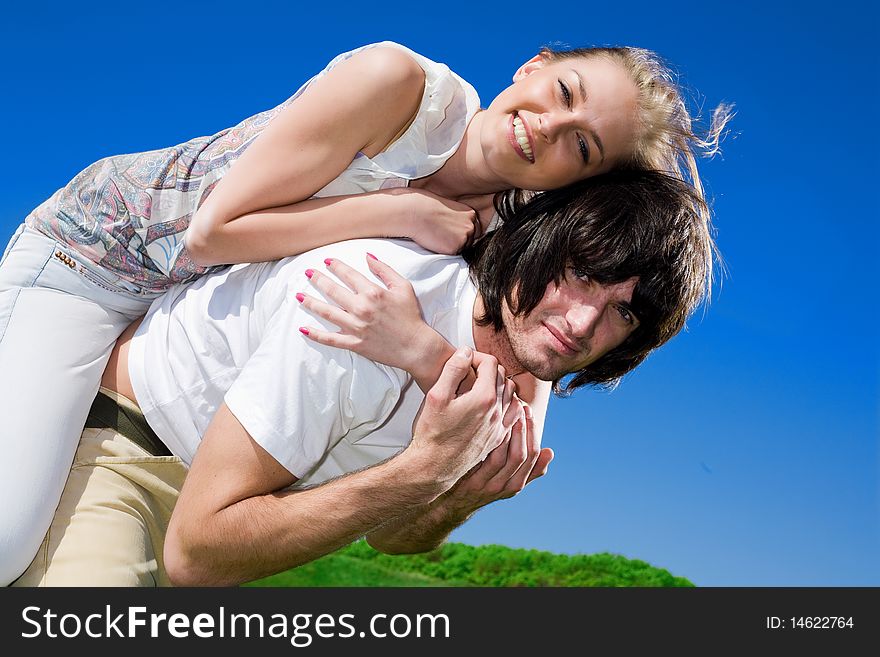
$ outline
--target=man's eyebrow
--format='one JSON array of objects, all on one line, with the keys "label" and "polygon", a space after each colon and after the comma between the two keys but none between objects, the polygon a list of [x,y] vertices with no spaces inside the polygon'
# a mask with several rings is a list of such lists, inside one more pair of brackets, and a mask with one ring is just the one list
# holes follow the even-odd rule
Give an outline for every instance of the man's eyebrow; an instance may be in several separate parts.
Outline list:
[{"label": "man's eyebrow", "polygon": [[[587,97],[586,87],[582,76],[575,68],[571,69],[577,78],[578,86],[582,101],[585,101]],[[595,130],[591,129],[589,131],[595,142],[601,155],[600,166],[605,159],[605,150],[602,142]]]}]

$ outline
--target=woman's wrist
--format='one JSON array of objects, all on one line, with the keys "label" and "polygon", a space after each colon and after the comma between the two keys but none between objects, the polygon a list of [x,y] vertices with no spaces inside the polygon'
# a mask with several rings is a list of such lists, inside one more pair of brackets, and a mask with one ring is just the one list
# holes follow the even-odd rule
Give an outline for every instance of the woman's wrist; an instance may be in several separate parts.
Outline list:
[{"label": "woman's wrist", "polygon": [[454,347],[444,338],[432,328],[425,324],[411,343],[413,358],[409,367],[405,368],[413,377],[420,389],[426,393],[437,382],[446,362],[455,352]]},{"label": "woman's wrist", "polygon": [[416,226],[421,216],[417,206],[417,191],[406,188],[392,188],[379,191],[385,198],[386,211],[384,217],[388,237],[400,237],[410,239],[416,234]]}]

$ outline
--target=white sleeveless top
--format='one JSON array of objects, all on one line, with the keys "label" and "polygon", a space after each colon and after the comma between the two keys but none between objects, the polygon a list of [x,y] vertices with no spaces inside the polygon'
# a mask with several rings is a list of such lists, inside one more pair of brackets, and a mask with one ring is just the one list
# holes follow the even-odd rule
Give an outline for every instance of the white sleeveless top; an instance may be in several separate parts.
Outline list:
[{"label": "white sleeveless top", "polygon": [[390,187],[406,186],[409,181],[427,176],[439,170],[460,144],[468,124],[478,110],[480,102],[476,90],[442,63],[435,62],[399,44],[387,41],[362,47],[336,57],[320,74],[308,82],[304,87],[342,61],[365,49],[379,46],[396,48],[405,52],[418,62],[425,72],[425,88],[417,115],[405,132],[384,151],[371,158],[359,153],[344,172],[314,195],[319,197],[355,194]]}]

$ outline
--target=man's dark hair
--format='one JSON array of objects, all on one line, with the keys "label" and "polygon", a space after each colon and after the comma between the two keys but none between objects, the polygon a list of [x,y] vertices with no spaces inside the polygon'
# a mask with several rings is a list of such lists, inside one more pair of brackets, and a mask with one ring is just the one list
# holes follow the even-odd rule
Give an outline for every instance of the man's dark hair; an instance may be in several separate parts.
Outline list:
[{"label": "man's dark hair", "polygon": [[566,395],[584,384],[612,388],[623,376],[642,362],[652,350],[665,343],[683,328],[687,319],[709,292],[716,249],[706,217],[710,216],[700,195],[687,183],[664,173],[651,171],[619,170],[527,198],[522,192],[509,192],[496,198],[496,208],[502,221],[501,225],[462,253],[484,301],[485,315],[477,320],[480,325],[502,329],[502,301],[506,301],[513,315],[526,315],[536,308],[551,281],[558,285],[570,267],[600,284],[614,284],[639,276],[631,304],[640,324],[623,343],[583,369],[553,382],[555,394]]}]

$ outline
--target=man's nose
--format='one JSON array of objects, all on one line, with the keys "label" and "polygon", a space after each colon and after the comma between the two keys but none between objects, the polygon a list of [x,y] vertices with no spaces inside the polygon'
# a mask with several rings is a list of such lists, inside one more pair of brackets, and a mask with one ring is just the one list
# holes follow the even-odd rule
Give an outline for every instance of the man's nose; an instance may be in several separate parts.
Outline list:
[{"label": "man's nose", "polygon": [[570,326],[573,338],[580,340],[592,338],[601,317],[601,311],[599,307],[592,303],[586,302],[571,307],[566,318]]}]

